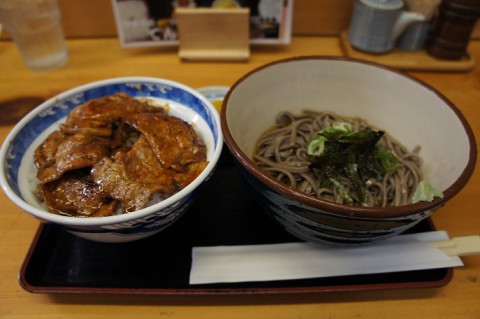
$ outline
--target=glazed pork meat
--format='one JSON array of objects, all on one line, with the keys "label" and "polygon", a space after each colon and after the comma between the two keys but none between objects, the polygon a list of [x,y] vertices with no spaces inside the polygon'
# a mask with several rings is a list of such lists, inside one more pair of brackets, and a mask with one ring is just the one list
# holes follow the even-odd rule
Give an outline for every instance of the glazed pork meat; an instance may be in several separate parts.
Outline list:
[{"label": "glazed pork meat", "polygon": [[88,171],[76,171],[65,173],[62,178],[46,184],[41,185],[40,189],[41,195],[50,212],[65,215],[81,217],[98,217],[109,216],[115,214],[117,209],[117,202],[104,195],[99,186],[94,183],[91,179]]},{"label": "glazed pork meat", "polygon": [[64,215],[80,217],[97,217],[135,211],[146,207],[153,200],[161,200],[170,196],[181,190],[196,178],[207,165],[205,144],[197,135],[192,126],[181,119],[168,115],[164,109],[121,93],[89,101],[73,110],[58,130],[49,135],[35,151],[34,156],[38,180],[37,193],[51,212]]},{"label": "glazed pork meat", "polygon": [[173,117],[168,117],[161,114],[156,114],[143,113],[137,114],[130,117],[128,122],[145,136],[151,147],[156,157],[164,167],[170,168],[178,172],[184,172],[189,164],[201,161],[206,152],[205,145],[199,143],[195,132],[191,126],[187,125],[180,119]]},{"label": "glazed pork meat", "polygon": [[162,108],[156,107],[149,104],[133,98],[126,94],[122,93],[91,100],[77,107],[71,111],[65,123],[61,125],[60,130],[65,133],[70,134],[74,134],[80,132],[91,134],[98,136],[111,136],[115,124],[129,116],[140,113],[154,113],[158,112],[163,113],[166,111]]},{"label": "glazed pork meat", "polygon": [[67,135],[59,131],[55,131],[41,144],[34,154],[36,164],[38,169],[37,173],[37,177],[40,184],[44,184],[58,179],[67,171],[89,167],[93,165],[104,157],[109,155],[110,151],[110,143],[108,139],[88,134],[81,134]]}]

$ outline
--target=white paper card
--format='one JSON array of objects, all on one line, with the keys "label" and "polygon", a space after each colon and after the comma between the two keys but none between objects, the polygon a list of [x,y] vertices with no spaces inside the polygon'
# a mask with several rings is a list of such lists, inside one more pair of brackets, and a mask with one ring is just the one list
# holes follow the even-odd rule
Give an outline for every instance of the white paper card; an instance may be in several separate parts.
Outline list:
[{"label": "white paper card", "polygon": [[313,278],[352,275],[381,273],[462,266],[461,258],[448,256],[439,249],[428,243],[428,241],[449,239],[445,232],[440,231],[398,236],[389,240],[370,245],[354,247],[331,247],[302,242],[262,245],[232,246],[200,247],[194,247],[192,251],[192,266],[190,276],[190,284],[197,284],[230,282],[265,281]]}]

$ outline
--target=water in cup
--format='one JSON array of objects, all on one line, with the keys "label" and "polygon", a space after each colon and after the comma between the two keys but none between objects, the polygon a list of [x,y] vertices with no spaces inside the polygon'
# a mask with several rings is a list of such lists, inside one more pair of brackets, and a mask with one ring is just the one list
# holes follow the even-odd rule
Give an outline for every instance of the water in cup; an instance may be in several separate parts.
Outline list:
[{"label": "water in cup", "polygon": [[31,69],[38,70],[45,70],[54,69],[65,65],[68,60],[68,55],[60,20],[60,12],[57,5],[56,0],[0,0],[0,20],[16,44],[25,62]]}]

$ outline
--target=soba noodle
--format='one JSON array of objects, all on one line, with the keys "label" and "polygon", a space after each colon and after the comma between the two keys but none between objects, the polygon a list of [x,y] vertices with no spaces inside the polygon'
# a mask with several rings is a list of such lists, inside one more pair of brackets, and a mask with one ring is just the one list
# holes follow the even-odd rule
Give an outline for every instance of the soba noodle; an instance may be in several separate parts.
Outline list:
[{"label": "soba noodle", "polygon": [[[336,188],[329,181],[322,177],[312,168],[307,156],[307,142],[314,138],[319,131],[330,126],[334,123],[346,122],[351,124],[354,133],[366,127],[371,127],[365,120],[357,118],[345,118],[329,112],[319,112],[308,110],[297,116],[289,112],[282,112],[277,115],[275,128],[264,133],[259,140],[254,156],[255,162],[263,169],[271,174],[274,178],[303,193],[339,203],[345,203],[344,199]],[[418,155],[418,147],[411,152],[385,133],[377,143],[390,150],[400,163],[399,168],[391,173],[387,173],[381,178],[371,178],[363,181],[365,194],[363,203],[356,202],[355,204],[371,207],[376,206],[397,206],[409,204],[419,182],[423,179],[421,169],[421,159]],[[341,177],[340,181],[347,190],[352,198],[358,199],[354,192],[352,182],[346,177]]]}]

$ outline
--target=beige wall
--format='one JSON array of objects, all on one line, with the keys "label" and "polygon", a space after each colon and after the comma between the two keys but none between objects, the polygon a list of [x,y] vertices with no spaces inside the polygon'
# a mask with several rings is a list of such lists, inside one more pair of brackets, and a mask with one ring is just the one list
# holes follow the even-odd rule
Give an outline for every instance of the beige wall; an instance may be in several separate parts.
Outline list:
[{"label": "beige wall", "polygon": [[[292,31],[294,35],[337,35],[347,28],[354,0],[295,0],[293,19],[293,27]],[[105,37],[116,36],[117,33],[111,4],[111,0],[57,0],[61,8],[63,18],[62,21],[66,35],[70,38],[85,37]],[[480,38],[480,23],[478,23],[472,35],[475,38]],[[8,35],[3,34],[3,39]]]}]

